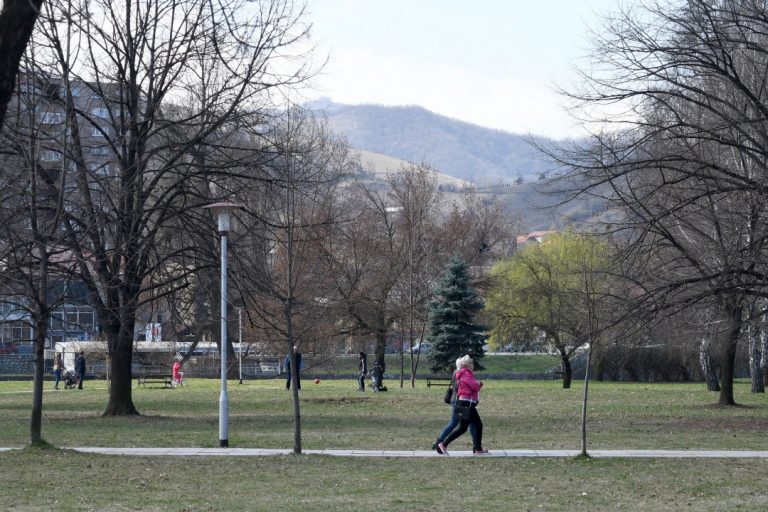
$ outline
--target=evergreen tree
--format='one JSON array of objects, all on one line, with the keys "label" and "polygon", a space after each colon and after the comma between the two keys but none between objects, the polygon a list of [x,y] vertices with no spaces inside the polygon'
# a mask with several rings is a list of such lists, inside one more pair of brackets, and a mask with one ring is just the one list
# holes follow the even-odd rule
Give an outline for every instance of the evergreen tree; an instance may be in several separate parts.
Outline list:
[{"label": "evergreen tree", "polygon": [[436,291],[436,297],[429,305],[428,335],[432,345],[433,372],[450,371],[455,368],[455,359],[469,353],[475,362],[475,369],[482,369],[479,359],[483,357],[484,327],[473,322],[475,316],[484,306],[474,289],[469,285],[468,264],[459,258],[454,258],[449,263]]}]

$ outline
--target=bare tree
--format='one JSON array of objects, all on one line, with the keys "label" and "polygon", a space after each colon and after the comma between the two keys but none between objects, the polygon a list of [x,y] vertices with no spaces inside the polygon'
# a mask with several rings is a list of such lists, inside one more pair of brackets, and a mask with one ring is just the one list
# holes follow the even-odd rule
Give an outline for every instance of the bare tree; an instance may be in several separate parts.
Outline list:
[{"label": "bare tree", "polygon": [[[308,34],[302,22],[303,11],[287,0],[194,2],[186,0],[119,0],[50,5],[42,18],[36,69],[29,71],[53,88],[51,106],[65,115],[70,143],[63,155],[72,190],[68,190],[63,223],[68,234],[66,242],[76,261],[76,277],[88,286],[108,343],[112,378],[105,415],[137,414],[131,395],[131,364],[136,314],[144,301],[157,299],[149,290],[170,290],[188,284],[188,276],[197,271],[196,247],[191,236],[172,236],[212,225],[210,215],[199,207],[230,196],[234,165],[226,165],[232,148],[242,141],[237,130],[245,120],[252,121],[264,108],[270,91],[301,82],[308,76],[307,61],[297,46]],[[169,280],[162,284],[149,278],[161,274]]]},{"label": "bare tree", "polygon": [[[60,227],[64,204],[63,187],[52,186],[60,172],[56,163],[42,161],[47,143],[60,137],[59,130],[42,122],[37,114],[45,100],[43,95],[30,94],[16,97],[11,105],[2,136],[5,154],[2,160],[3,196],[0,200],[0,222],[3,232],[2,256],[3,268],[0,272],[3,310],[10,307],[10,316],[26,323],[31,331],[35,358],[30,433],[30,444],[45,445],[42,435],[42,413],[45,366],[44,353],[48,337],[48,328],[54,309],[66,300],[66,284],[70,275],[61,241],[62,234]],[[19,80],[21,89],[31,90],[33,85],[26,75]]]},{"label": "bare tree", "polygon": [[560,155],[572,171],[569,176],[577,181],[577,196],[584,193],[604,196],[624,216],[610,226],[627,242],[626,257],[637,263],[651,262],[655,267],[636,265],[640,272],[631,277],[637,285],[637,314],[668,314],[695,306],[713,312],[707,329],[717,347],[714,353],[720,374],[720,405],[734,405],[733,384],[736,347],[745,325],[745,304],[752,298],[766,295],[764,259],[768,232],[764,183],[767,158],[765,65],[768,60],[767,22],[761,2],[691,0],[683,3],[652,4],[633,10],[628,9],[607,20],[605,32],[596,39],[595,64],[585,79],[585,89],[571,94],[600,125],[588,148],[583,145]]},{"label": "bare tree", "polygon": [[[320,254],[321,240],[338,219],[337,190],[354,164],[345,141],[336,138],[329,132],[327,123],[301,108],[294,105],[281,117],[265,140],[267,144],[263,149],[270,157],[266,162],[262,159],[252,171],[258,179],[253,182],[256,186],[240,193],[248,206],[250,230],[240,243],[244,247],[239,256],[240,290],[257,324],[268,339],[272,339],[291,357],[291,369],[298,369],[294,347],[304,351],[321,346],[319,342],[334,324],[327,322],[329,309],[333,307],[335,294],[330,271]],[[301,419],[298,389],[298,371],[291,371],[294,424],[294,453],[301,453]]]}]

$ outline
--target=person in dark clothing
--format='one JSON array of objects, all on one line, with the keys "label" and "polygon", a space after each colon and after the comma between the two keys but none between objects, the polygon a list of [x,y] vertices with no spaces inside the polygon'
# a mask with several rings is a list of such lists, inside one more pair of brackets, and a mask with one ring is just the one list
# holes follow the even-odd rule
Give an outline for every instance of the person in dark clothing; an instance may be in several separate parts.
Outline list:
[{"label": "person in dark clothing", "polygon": [[358,381],[359,385],[358,392],[365,392],[365,380],[367,373],[367,357],[365,352],[359,352],[359,370]]},{"label": "person in dark clothing", "polygon": [[380,361],[375,361],[372,369],[370,372],[371,379],[372,381],[371,386],[373,391],[376,392],[380,390],[382,383],[383,374],[383,370],[379,362]]},{"label": "person in dark clothing", "polygon": [[[301,390],[301,384],[300,371],[303,367],[303,361],[301,353],[298,350],[297,346],[294,346],[293,349],[295,356],[296,365],[298,369],[296,373],[297,379],[297,389]],[[286,374],[286,389],[289,390],[291,383],[292,368],[291,363],[291,356],[289,353],[284,360],[284,370]]]},{"label": "person in dark clothing", "polygon": [[85,376],[86,370],[86,362],[83,349],[81,350],[78,355],[75,362],[75,370],[78,381],[78,389],[83,389],[83,381]]}]

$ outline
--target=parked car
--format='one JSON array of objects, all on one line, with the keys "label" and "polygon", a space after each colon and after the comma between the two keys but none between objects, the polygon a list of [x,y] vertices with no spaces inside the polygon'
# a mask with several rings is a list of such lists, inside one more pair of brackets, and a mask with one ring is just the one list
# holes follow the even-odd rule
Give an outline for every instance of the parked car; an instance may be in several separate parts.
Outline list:
[{"label": "parked car", "polygon": [[15,343],[11,342],[0,342],[0,354],[18,354],[19,350]]},{"label": "parked car", "polygon": [[418,343],[412,348],[412,352],[415,354],[420,353],[424,353],[429,352],[432,346],[433,345],[429,342],[421,342],[423,343]]}]

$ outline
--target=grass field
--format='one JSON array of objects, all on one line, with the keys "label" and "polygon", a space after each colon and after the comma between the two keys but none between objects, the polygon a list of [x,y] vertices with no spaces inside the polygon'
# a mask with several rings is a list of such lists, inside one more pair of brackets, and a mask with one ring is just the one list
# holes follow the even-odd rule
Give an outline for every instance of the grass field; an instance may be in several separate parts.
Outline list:
[{"label": "grass field", "polygon": [[[570,459],[384,459],[293,456],[250,458],[157,458],[86,455],[58,449],[0,452],[0,486],[5,510],[353,510],[369,508],[383,510],[764,510],[768,504],[764,478],[768,465],[766,460]],[[768,449],[768,406],[765,395],[749,394],[749,382],[737,382],[736,396],[742,407],[722,408],[712,405],[718,399],[701,384],[652,384],[590,383],[589,447],[611,449]],[[189,387],[175,390],[158,388],[134,389],[134,400],[142,416],[127,418],[101,418],[107,397],[104,381],[87,381],[85,391],[45,391],[43,437],[54,446],[218,446],[218,381],[192,379]],[[301,395],[303,448],[428,449],[450,414],[441,400],[444,388],[400,387],[389,381],[389,393],[357,393],[354,380],[321,381],[317,386],[305,380]],[[564,391],[558,381],[487,381],[480,406],[487,448],[578,449],[581,384]],[[290,448],[293,444],[290,397],[281,379],[229,383],[229,442],[232,447]],[[28,439],[31,382],[1,382],[0,387],[0,446],[24,446]],[[457,451],[471,448],[467,435],[452,445]]]}]

